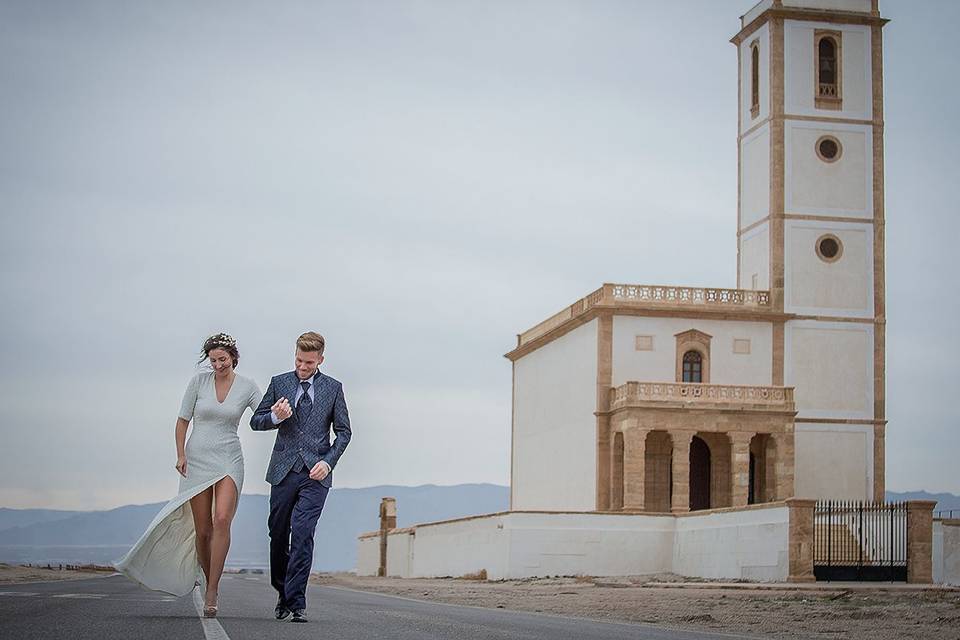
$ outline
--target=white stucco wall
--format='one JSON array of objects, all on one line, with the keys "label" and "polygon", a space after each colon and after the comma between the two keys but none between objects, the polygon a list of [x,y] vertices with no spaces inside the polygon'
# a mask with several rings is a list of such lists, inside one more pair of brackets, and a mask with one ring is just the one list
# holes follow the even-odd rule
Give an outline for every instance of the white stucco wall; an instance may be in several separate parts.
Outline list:
[{"label": "white stucco wall", "polygon": [[361,576],[376,576],[378,572],[380,559],[379,550],[379,537],[366,537],[358,539],[358,552],[356,573]]},{"label": "white stucco wall", "polygon": [[960,586],[960,521],[954,520],[944,521],[935,519],[933,530],[933,583]]},{"label": "white stucco wall", "polygon": [[[785,128],[785,209],[787,213],[873,218],[873,156],[871,127],[867,125],[810,122],[804,121],[787,121]],[[832,136],[840,142],[841,149],[838,158],[831,162],[824,161],[817,154],[816,143],[823,136]]]},{"label": "white stucco wall", "polygon": [[[676,334],[691,329],[696,329],[712,336],[711,344],[710,383],[715,384],[770,385],[772,380],[772,327],[770,323],[673,318],[613,316],[613,385],[618,386],[629,381],[664,381],[671,382],[676,380]],[[636,351],[636,335],[649,335],[653,337],[653,351]],[[750,354],[734,354],[732,341],[744,338],[750,340],[751,350]]]},{"label": "white stucco wall", "polygon": [[847,11],[856,11],[868,13],[872,10],[872,5],[871,0],[783,0],[782,4],[787,7],[806,8],[825,10],[833,9]]},{"label": "white stucco wall", "polygon": [[828,424],[818,423],[796,423],[795,428],[795,493],[797,497],[816,499],[846,499],[873,500],[873,429],[871,425]]},{"label": "white stucco wall", "polygon": [[762,223],[741,236],[739,256],[740,263],[738,287],[744,289],[769,290],[769,266],[770,262],[769,247],[769,227],[768,223]]},{"label": "white stucco wall", "polygon": [[411,577],[411,564],[413,549],[413,535],[411,531],[405,530],[400,530],[399,532],[391,533],[388,537],[387,556],[387,565],[386,570],[387,576],[394,577]]},{"label": "white stucco wall", "polygon": [[[570,510],[593,510],[596,506],[596,436],[597,320],[593,320],[514,362],[514,413],[511,505],[513,509]],[[577,474],[569,473],[570,468],[577,468]]]},{"label": "white stucco wall", "polygon": [[670,571],[674,528],[673,518],[669,516],[636,517],[596,514],[538,514],[510,513],[507,523],[510,535],[509,568],[505,577],[514,578],[554,575],[632,575]]},{"label": "white stucco wall", "polygon": [[804,321],[787,321],[785,328],[785,349],[784,358],[786,386],[795,386],[795,402],[798,412],[798,418],[873,419],[873,375],[874,329],[871,323]]},{"label": "white stucco wall", "polygon": [[[619,576],[672,572],[693,577],[764,580],[785,580],[787,576],[788,509],[781,504],[764,508],[681,516],[641,514],[557,513],[512,512],[412,527],[415,533],[388,536],[388,574],[416,577],[464,576],[485,570],[490,580],[562,575]],[[360,539],[361,555],[366,559],[376,547],[377,538]],[[409,574],[391,570],[391,557],[403,562],[409,557]],[[376,562],[361,562],[362,575],[376,575]]]},{"label": "white stucco wall", "polygon": [[740,229],[744,228],[768,216],[770,203],[770,148],[769,125],[763,125],[741,141],[740,202]]},{"label": "white stucco wall", "polygon": [[[847,25],[786,20],[784,24],[784,82],[784,106],[787,114],[868,120],[872,118],[871,40],[870,27],[861,25]],[[815,109],[814,34],[817,29],[822,29],[841,32],[841,84],[842,110]]]},{"label": "white stucco wall", "polygon": [[509,531],[503,526],[508,516],[504,515],[489,516],[416,527],[412,546],[411,577],[458,577],[486,570],[489,579],[500,579],[508,574]]},{"label": "white stucco wall", "polygon": [[[761,122],[769,116],[770,105],[769,96],[769,62],[770,58],[769,27],[766,23],[739,45],[740,53],[740,82],[741,132],[746,132],[754,125]],[[759,111],[756,118],[751,117],[752,77],[751,44],[757,40],[759,48]]]},{"label": "white stucco wall", "polygon": [[[788,220],[785,226],[784,270],[785,274],[785,312],[809,315],[872,318],[874,313],[873,250],[873,237],[872,224],[847,223],[826,221]],[[835,235],[842,243],[842,253],[837,261],[826,262],[817,255],[816,248],[818,239],[827,234]]]},{"label": "white stucco wall", "polygon": [[788,542],[789,532],[789,508],[784,507],[730,512],[721,512],[680,517],[676,519],[676,533],[673,551],[673,571],[680,575],[716,578],[768,581],[785,581],[789,574]]}]

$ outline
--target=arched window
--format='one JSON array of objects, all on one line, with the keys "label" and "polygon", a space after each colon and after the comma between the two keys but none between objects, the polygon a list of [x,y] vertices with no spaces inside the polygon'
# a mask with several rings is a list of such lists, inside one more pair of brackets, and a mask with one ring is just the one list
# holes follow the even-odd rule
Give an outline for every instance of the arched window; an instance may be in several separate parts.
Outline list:
[{"label": "arched window", "polygon": [[759,45],[755,44],[751,46],[751,117],[756,118],[759,114]]},{"label": "arched window", "polygon": [[819,66],[818,73],[821,95],[824,95],[831,87],[835,89],[837,82],[837,67],[836,44],[832,38],[824,37],[819,41]]},{"label": "arched window", "polygon": [[684,353],[683,360],[682,381],[686,383],[698,383],[702,382],[702,356],[697,350],[691,350]]},{"label": "arched window", "polygon": [[836,31],[816,30],[815,35],[815,70],[816,75],[815,102],[817,108],[836,110],[841,109],[841,72],[842,68],[841,59],[841,33]]}]

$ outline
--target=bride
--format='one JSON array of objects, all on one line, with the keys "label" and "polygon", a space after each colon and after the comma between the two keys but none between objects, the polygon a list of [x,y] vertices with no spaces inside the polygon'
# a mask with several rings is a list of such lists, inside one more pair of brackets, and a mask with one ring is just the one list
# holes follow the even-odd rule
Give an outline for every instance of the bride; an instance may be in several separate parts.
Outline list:
[{"label": "bride", "polygon": [[[218,605],[218,588],[230,542],[230,526],[236,511],[244,473],[242,452],[237,430],[240,418],[247,408],[256,409],[262,395],[255,382],[235,373],[239,358],[236,339],[220,332],[204,342],[201,362],[208,359],[213,371],[201,371],[191,379],[185,392],[176,425],[175,436],[178,457],[176,467],[181,476],[178,494],[157,515],[133,548],[114,565],[120,572],[148,588],[180,596],[189,594],[197,584],[205,584],[204,617],[216,617]],[[194,426],[188,441],[186,435],[191,419]]]}]

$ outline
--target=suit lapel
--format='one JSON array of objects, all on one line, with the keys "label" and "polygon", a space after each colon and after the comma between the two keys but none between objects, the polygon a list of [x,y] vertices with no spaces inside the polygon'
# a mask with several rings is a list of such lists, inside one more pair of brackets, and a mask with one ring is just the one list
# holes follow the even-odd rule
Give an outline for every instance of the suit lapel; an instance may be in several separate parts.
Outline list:
[{"label": "suit lapel", "polygon": [[310,417],[311,421],[317,411],[317,407],[320,402],[321,397],[321,393],[326,383],[326,377],[321,374],[318,370],[314,378],[313,392],[314,390],[313,403],[311,409]]},{"label": "suit lapel", "polygon": [[285,385],[286,389],[286,393],[284,394],[295,414],[295,409],[296,397],[298,390],[298,378],[296,372],[290,372],[286,377]]}]

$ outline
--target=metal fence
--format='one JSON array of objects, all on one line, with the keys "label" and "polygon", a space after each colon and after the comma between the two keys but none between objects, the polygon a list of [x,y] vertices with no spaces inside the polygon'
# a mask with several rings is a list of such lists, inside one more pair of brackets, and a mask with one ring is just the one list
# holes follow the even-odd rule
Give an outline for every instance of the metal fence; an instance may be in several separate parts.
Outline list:
[{"label": "metal fence", "polygon": [[906,502],[878,503],[854,501],[819,501],[815,507],[814,534],[814,573],[817,580],[836,581],[907,581],[907,532],[908,512]]}]

